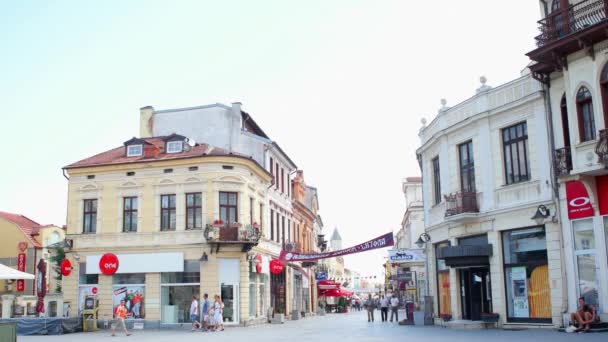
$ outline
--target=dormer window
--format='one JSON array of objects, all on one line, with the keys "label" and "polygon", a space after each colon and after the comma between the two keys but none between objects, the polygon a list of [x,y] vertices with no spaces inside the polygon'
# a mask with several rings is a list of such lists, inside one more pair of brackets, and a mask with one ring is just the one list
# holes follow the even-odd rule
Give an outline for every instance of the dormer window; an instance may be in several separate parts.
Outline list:
[{"label": "dormer window", "polygon": [[127,146],[127,157],[142,156],[143,154],[143,145],[131,145]]},{"label": "dormer window", "polygon": [[179,153],[183,152],[183,141],[168,141],[166,147],[166,153]]}]

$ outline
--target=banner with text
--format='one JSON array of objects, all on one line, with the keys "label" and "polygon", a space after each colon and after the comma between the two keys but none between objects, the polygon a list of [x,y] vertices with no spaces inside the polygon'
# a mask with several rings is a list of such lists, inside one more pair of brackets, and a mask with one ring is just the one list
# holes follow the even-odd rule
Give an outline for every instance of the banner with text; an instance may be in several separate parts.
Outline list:
[{"label": "banner with text", "polygon": [[292,261],[296,262],[301,261],[312,261],[322,259],[337,257],[350,254],[365,252],[370,250],[393,246],[394,244],[394,240],[392,232],[391,232],[361,244],[349,248],[336,251],[332,251],[323,253],[305,254],[294,253],[283,250],[280,255],[280,259],[286,261]]},{"label": "banner with text", "polygon": [[402,263],[406,262],[419,263],[423,263],[427,260],[422,249],[407,249],[404,248],[400,249],[393,249],[388,251],[389,255],[389,263]]}]

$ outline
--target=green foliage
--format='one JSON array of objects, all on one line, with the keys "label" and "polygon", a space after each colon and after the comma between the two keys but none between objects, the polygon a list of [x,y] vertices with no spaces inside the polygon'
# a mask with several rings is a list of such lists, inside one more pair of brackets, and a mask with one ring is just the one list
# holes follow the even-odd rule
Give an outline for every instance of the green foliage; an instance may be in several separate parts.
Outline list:
[{"label": "green foliage", "polygon": [[345,307],[346,305],[346,301],[345,297],[340,297],[338,301],[338,307]]},{"label": "green foliage", "polygon": [[61,284],[62,277],[61,268],[61,264],[65,257],[65,253],[64,249],[60,247],[60,248],[53,249],[50,259],[52,263],[52,268],[55,273],[54,279],[58,281],[55,290],[56,293],[60,293],[62,291]]}]

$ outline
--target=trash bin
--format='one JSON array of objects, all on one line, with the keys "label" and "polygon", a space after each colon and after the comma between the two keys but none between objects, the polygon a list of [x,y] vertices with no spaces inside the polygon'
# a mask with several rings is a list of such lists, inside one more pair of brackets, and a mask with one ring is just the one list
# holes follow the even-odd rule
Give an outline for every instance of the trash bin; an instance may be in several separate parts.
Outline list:
[{"label": "trash bin", "polygon": [[12,342],[16,342],[16,331],[17,323],[15,322],[0,322],[0,341]]}]

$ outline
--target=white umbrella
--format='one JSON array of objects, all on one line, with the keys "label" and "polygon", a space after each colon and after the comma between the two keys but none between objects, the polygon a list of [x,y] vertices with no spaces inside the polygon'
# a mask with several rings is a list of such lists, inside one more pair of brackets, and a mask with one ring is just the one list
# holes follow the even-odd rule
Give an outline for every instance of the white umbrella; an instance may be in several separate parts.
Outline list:
[{"label": "white umbrella", "polygon": [[19,271],[15,269],[6,266],[2,264],[0,264],[0,279],[4,280],[7,279],[35,279],[35,276],[31,274]]}]

